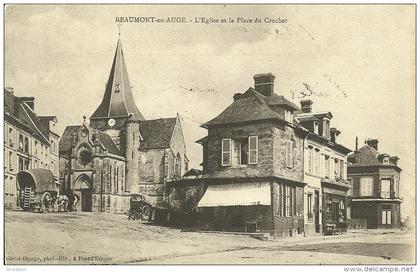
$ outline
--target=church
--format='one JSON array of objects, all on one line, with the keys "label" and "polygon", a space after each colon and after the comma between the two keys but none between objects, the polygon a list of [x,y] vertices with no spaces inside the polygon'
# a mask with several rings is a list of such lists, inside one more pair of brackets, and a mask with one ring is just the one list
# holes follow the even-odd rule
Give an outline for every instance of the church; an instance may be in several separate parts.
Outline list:
[{"label": "church", "polygon": [[179,179],[188,169],[188,161],[180,116],[150,120],[146,120],[135,103],[125,63],[121,40],[119,38],[102,101],[91,116],[89,124],[85,118],[82,124],[66,127],[59,143],[59,178],[61,186],[61,193],[71,196],[76,195],[80,201],[76,206],[77,211],[124,213],[129,209],[129,201],[133,194],[139,194],[147,196],[152,206],[166,207],[166,182]]}]

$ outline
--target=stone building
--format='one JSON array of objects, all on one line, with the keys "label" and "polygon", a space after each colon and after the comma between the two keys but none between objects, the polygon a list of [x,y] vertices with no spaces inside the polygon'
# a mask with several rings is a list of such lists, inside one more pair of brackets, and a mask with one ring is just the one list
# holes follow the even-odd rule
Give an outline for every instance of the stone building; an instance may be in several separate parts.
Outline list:
[{"label": "stone building", "polygon": [[343,230],[347,227],[347,196],[350,186],[347,182],[347,154],[352,151],[337,142],[337,138],[340,132],[337,128],[331,128],[331,121],[333,117],[331,112],[312,112],[312,100],[303,100],[301,103],[301,111],[296,117],[299,122],[307,131],[307,135],[304,141],[304,155],[305,161],[304,180],[306,184],[305,189],[305,204],[304,208],[305,230],[305,234],[329,234],[340,228]]},{"label": "stone building", "polygon": [[[295,104],[274,92],[274,76],[270,74],[254,75],[255,86],[242,93],[235,94],[233,103],[215,118],[201,126],[208,129],[208,135],[199,141],[203,148],[203,174],[195,179],[185,179],[181,182],[172,183],[170,200],[175,207],[183,198],[192,206],[198,207],[198,217],[211,229],[254,232],[258,231],[267,232],[280,236],[290,236],[304,233],[304,158],[303,147],[306,130],[297,124],[293,114],[300,109]],[[177,190],[185,193],[178,193],[182,198],[176,198]],[[199,195],[204,193],[203,197],[194,195],[194,193]],[[193,184],[199,185],[194,189]]]},{"label": "stone building", "polygon": [[68,194],[81,194],[81,200],[80,209],[84,211],[97,211],[124,212],[128,209],[130,196],[137,194],[147,195],[154,206],[165,206],[165,184],[167,180],[175,180],[183,175],[188,167],[188,162],[181,124],[180,117],[145,120],[135,103],[126,67],[120,38],[117,45],[110,73],[102,101],[90,118],[90,123],[67,127],[60,142],[60,180],[63,181],[64,191]]},{"label": "stone building", "polygon": [[379,153],[378,144],[378,139],[368,139],[365,144],[359,150],[356,143],[356,150],[349,157],[348,176],[352,186],[351,191],[351,215],[352,221],[359,222],[358,226],[366,228],[394,228],[399,227],[401,221],[400,212],[400,208],[401,202],[399,190],[401,169],[398,165],[398,156],[391,156],[386,153]]},{"label": "stone building", "polygon": [[56,116],[42,116],[35,113],[35,97],[18,97],[12,88],[5,88],[4,91],[4,202],[5,208],[15,208],[19,206],[18,201],[18,185],[16,179],[17,173],[24,170],[37,169],[47,169],[51,171],[56,182],[58,182],[59,168],[58,147],[59,135],[54,131],[57,120]]}]

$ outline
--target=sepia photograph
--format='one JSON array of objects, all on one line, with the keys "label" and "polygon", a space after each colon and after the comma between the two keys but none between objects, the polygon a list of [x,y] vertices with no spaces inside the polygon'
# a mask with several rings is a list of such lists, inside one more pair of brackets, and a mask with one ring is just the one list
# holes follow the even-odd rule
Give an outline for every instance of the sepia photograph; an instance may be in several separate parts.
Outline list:
[{"label": "sepia photograph", "polygon": [[341,272],[413,272],[417,264],[416,190],[416,4],[55,4],[5,4],[3,8],[3,195],[3,264],[9,270],[26,271],[26,266],[69,265],[303,265],[322,270],[328,265],[342,265]]}]

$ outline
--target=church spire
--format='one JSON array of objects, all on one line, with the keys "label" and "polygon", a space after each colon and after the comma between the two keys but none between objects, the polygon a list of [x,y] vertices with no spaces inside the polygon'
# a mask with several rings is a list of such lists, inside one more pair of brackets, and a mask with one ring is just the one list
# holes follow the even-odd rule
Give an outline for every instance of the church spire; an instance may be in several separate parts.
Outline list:
[{"label": "church spire", "polygon": [[121,41],[120,37],[119,37],[110,73],[101,104],[99,106],[90,118],[91,120],[98,119],[105,119],[128,117],[131,113],[139,120],[144,120],[144,118],[136,106],[132,92],[124,59]]}]

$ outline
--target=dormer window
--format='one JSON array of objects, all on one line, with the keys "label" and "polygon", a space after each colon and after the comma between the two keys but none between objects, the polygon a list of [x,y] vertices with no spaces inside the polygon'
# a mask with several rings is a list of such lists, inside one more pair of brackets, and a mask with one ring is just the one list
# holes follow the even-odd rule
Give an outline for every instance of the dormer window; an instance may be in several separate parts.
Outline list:
[{"label": "dormer window", "polygon": [[386,155],[383,159],[383,163],[385,164],[389,164],[390,160],[389,162],[389,157],[387,156]]},{"label": "dormer window", "polygon": [[314,133],[319,135],[319,122],[316,122],[315,120],[314,125]]},{"label": "dormer window", "polygon": [[292,112],[288,110],[284,110],[284,115],[285,121],[290,122],[288,123],[293,123],[293,114]]}]

